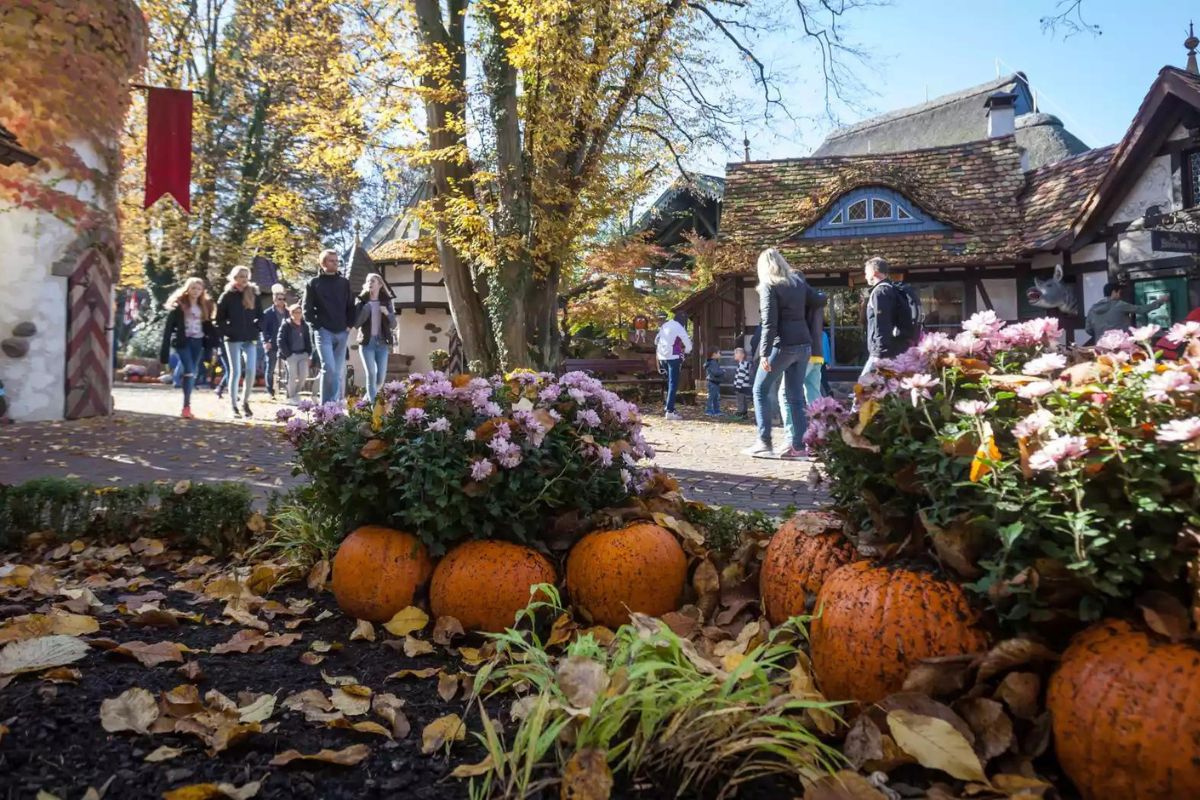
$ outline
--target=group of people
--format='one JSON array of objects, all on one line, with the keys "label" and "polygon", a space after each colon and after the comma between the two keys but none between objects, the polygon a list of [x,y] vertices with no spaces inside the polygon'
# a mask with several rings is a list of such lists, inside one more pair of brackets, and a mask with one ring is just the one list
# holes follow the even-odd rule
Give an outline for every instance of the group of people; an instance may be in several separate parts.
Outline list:
[{"label": "group of people", "polygon": [[[824,330],[825,294],[812,287],[774,247],[761,252],[757,262],[761,323],[752,340],[749,354],[743,347],[734,349],[736,368],[734,384],[739,416],[746,417],[752,399],[757,432],[756,442],[744,452],[752,456],[797,460],[805,458],[803,440],[807,425],[805,406],[829,391],[823,370],[830,357],[828,335]],[[910,285],[890,280],[888,263],[878,256],[867,261],[863,270],[870,289],[866,304],[868,357],[860,379],[871,373],[880,359],[897,356],[917,341],[921,316],[919,299]],[[683,358],[693,350],[682,313],[662,322],[656,338],[656,355],[667,380],[666,419],[682,419],[674,408]],[[713,351],[705,363],[708,392],[707,415],[720,415],[720,388],[725,378],[718,351]],[[782,451],[775,452],[772,433],[776,397],[788,441]]]},{"label": "group of people", "polygon": [[318,365],[318,395],[321,402],[344,401],[347,356],[352,328],[356,333],[366,379],[366,398],[373,401],[380,385],[386,380],[388,355],[395,340],[396,314],[394,299],[381,275],[368,274],[361,292],[355,297],[348,280],[339,271],[339,258],[334,250],[323,250],[318,257],[319,272],[306,283],[301,303],[288,305],[286,288],[276,283],[272,288],[272,305],[263,311],[249,267],[237,266],[230,271],[226,285],[216,301],[212,301],[202,278],[190,276],[170,297],[159,359],[166,364],[173,349],[181,365],[182,417],[192,419],[191,400],[199,370],[208,353],[219,352],[225,375],[217,389],[219,397],[227,387],[234,417],[253,416],[249,398],[256,379],[259,347],[265,353],[265,387],[273,399],[276,395],[276,372],[283,366],[288,401],[297,403],[312,364]]}]

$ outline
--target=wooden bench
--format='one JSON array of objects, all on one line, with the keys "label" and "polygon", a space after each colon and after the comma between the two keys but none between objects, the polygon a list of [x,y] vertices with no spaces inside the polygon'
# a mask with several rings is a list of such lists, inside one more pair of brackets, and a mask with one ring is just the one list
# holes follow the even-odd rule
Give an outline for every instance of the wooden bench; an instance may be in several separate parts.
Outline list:
[{"label": "wooden bench", "polygon": [[655,371],[642,359],[612,359],[599,358],[595,359],[566,359],[563,363],[563,372],[578,371],[587,372],[595,376],[629,374],[645,374]]}]

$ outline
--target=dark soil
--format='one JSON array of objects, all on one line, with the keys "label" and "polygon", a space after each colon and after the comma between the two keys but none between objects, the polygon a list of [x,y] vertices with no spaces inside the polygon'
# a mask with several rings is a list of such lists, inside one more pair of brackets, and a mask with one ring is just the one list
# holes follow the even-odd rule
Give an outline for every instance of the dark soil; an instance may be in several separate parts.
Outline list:
[{"label": "dark soil", "polygon": [[[437,694],[437,678],[386,679],[389,674],[404,668],[442,667],[448,672],[475,671],[438,646],[433,654],[411,658],[383,643],[392,637],[377,625],[375,642],[349,640],[355,622],[338,611],[329,593],[321,593],[297,630],[303,637],[292,645],[258,653],[188,654],[204,671],[197,685],[201,695],[213,688],[235,700],[240,692],[276,693],[278,705],[268,721],[278,727],[253,736],[213,757],[197,737],[174,733],[142,735],[105,732],[99,718],[100,703],[133,687],[142,687],[157,695],[189,682],[172,662],[146,668],[135,660],[96,648],[74,665],[84,675],[78,684],[53,684],[34,673],[19,676],[0,692],[0,724],[10,729],[0,737],[0,800],[32,800],[41,789],[65,800],[78,800],[90,787],[105,790],[105,800],[159,798],[167,791],[196,783],[223,782],[240,786],[251,780],[263,782],[258,797],[268,800],[405,797],[417,800],[457,800],[468,797],[467,782],[448,776],[454,766],[480,762],[486,754],[468,731],[467,740],[455,744],[449,761],[443,752],[428,757],[420,752],[421,731],[431,720],[456,712],[476,731],[479,723],[460,696],[447,703]],[[394,743],[378,735],[324,727],[282,707],[282,699],[305,688],[330,692],[321,674],[352,677],[375,692],[391,692],[403,699],[411,733]],[[204,623],[170,628],[134,627],[122,613],[97,614],[101,631],[83,639],[156,642],[170,640],[204,651],[230,639],[242,626],[222,623],[222,602],[166,589],[179,577],[161,572],[154,583],[136,591],[94,589],[102,603],[117,605],[125,595],[157,591],[166,594],[161,607],[205,614]],[[338,749],[361,743],[372,748],[369,758],[352,767],[301,762],[281,768],[268,764],[275,755],[290,749],[312,754],[323,748]],[[16,615],[49,611],[47,599],[12,602],[0,595],[0,621]],[[667,798],[675,793],[660,785],[652,788],[618,787],[613,798]],[[306,665],[298,659],[317,640],[341,644],[318,665]],[[750,787],[738,796],[746,798],[788,797],[799,790],[774,786]],[[162,745],[188,749],[184,754],[160,763],[145,763],[145,756]],[[286,603],[289,597],[315,598],[309,590],[298,586],[270,593],[269,598]],[[502,721],[509,702],[499,701],[488,713]],[[272,633],[285,632],[283,616],[271,621]],[[320,622],[312,621],[323,609],[333,614]]]}]

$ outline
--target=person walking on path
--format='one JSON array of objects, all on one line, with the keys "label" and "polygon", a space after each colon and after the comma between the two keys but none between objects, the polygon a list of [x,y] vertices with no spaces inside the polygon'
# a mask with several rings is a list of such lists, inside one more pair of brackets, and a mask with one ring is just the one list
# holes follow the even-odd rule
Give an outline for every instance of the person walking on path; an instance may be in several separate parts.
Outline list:
[{"label": "person walking on path", "polygon": [[320,272],[306,284],[303,301],[304,320],[311,326],[315,339],[315,345],[320,357],[320,399],[322,403],[344,400],[345,377],[349,329],[354,320],[355,304],[349,281],[338,272],[338,256],[333,249],[321,251],[318,260]]},{"label": "person walking on path", "polygon": [[160,351],[160,363],[168,363],[171,349],[175,350],[182,368],[181,383],[183,394],[182,418],[189,419],[194,418],[190,405],[191,397],[204,353],[206,338],[213,336],[213,304],[207,293],[203,280],[197,277],[190,277],[167,300],[166,306],[169,310]]},{"label": "person walking on path", "polygon": [[737,417],[744,420],[748,418],[748,410],[750,403],[752,388],[752,364],[744,348],[739,347],[734,349],[734,357],[736,364],[736,369],[734,381],[734,388],[737,399]]},{"label": "person walking on path", "polygon": [[[250,281],[250,269],[244,265],[233,268],[229,274],[227,285],[217,301],[216,318],[217,327],[224,339],[228,365],[228,387],[234,417],[253,417],[248,400],[255,382],[261,317],[258,296],[258,287]],[[244,373],[245,381],[242,403],[239,411],[239,379]]]},{"label": "person walking on path", "polygon": [[288,318],[286,291],[283,285],[277,283],[271,287],[272,297],[272,306],[263,312],[260,325],[266,364],[265,384],[268,393],[273,400],[276,396],[275,378],[279,360],[277,348],[277,340],[280,327]]},{"label": "person walking on path", "polygon": [[290,403],[295,404],[299,402],[299,392],[308,379],[309,365],[313,351],[310,329],[303,319],[303,310],[298,303],[288,309],[290,318],[280,325],[276,342],[276,351],[285,362],[287,377],[287,398]]},{"label": "person walking on path", "polygon": [[720,416],[720,386],[725,374],[720,364],[720,351],[714,350],[709,354],[709,358],[705,363],[705,375],[707,383],[707,393],[706,416]]},{"label": "person walking on path", "polygon": [[820,330],[812,330],[810,308],[824,306],[827,297],[811,287],[774,247],[760,253],[757,265],[760,298],[761,334],[757,356],[761,360],[753,389],[758,436],[755,444],[744,452],[755,457],[771,457],[773,453],[771,400],[783,380],[787,410],[791,417],[790,444],[778,457],[790,460],[804,459],[803,437],[807,428],[803,397],[804,378],[815,338],[819,340]]},{"label": "person walking on path", "polygon": [[359,327],[358,338],[360,352],[366,376],[366,394],[368,401],[374,402],[379,386],[386,381],[389,351],[394,339],[393,331],[396,317],[393,297],[380,274],[371,273],[367,276],[355,310],[355,320]]},{"label": "person walking on path", "polygon": [[661,317],[661,323],[655,339],[657,360],[665,370],[667,378],[667,394],[664,418],[671,420],[679,420],[683,418],[675,412],[675,402],[679,384],[683,357],[691,352],[693,344],[685,328],[686,316],[683,312],[677,312],[673,319],[667,319],[665,313]]},{"label": "person walking on path", "polygon": [[860,382],[873,372],[879,359],[896,357],[913,344],[915,321],[911,319],[911,315],[908,297],[893,284],[888,276],[889,265],[882,257],[873,257],[866,262],[864,269],[866,279],[871,288],[867,303],[866,313],[867,345],[868,357],[859,378]]},{"label": "person walking on path", "polygon": [[1094,343],[1099,340],[1108,330],[1124,330],[1132,325],[1131,315],[1147,313],[1160,307],[1169,299],[1165,294],[1149,304],[1136,305],[1121,299],[1121,286],[1114,282],[1109,282],[1103,287],[1104,297],[1092,306],[1086,314],[1085,329]]}]

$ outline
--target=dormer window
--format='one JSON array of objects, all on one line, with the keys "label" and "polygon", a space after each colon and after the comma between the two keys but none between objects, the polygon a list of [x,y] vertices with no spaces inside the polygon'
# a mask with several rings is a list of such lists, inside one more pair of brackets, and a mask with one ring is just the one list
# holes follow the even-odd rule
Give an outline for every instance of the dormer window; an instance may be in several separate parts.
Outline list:
[{"label": "dormer window", "polygon": [[864,187],[847,193],[833,203],[820,221],[798,235],[806,238],[860,236],[948,230],[948,226],[931,216],[898,192],[886,187]]},{"label": "dormer window", "polygon": [[1200,204],[1200,148],[1183,152],[1183,204],[1185,208],[1190,208]]}]

